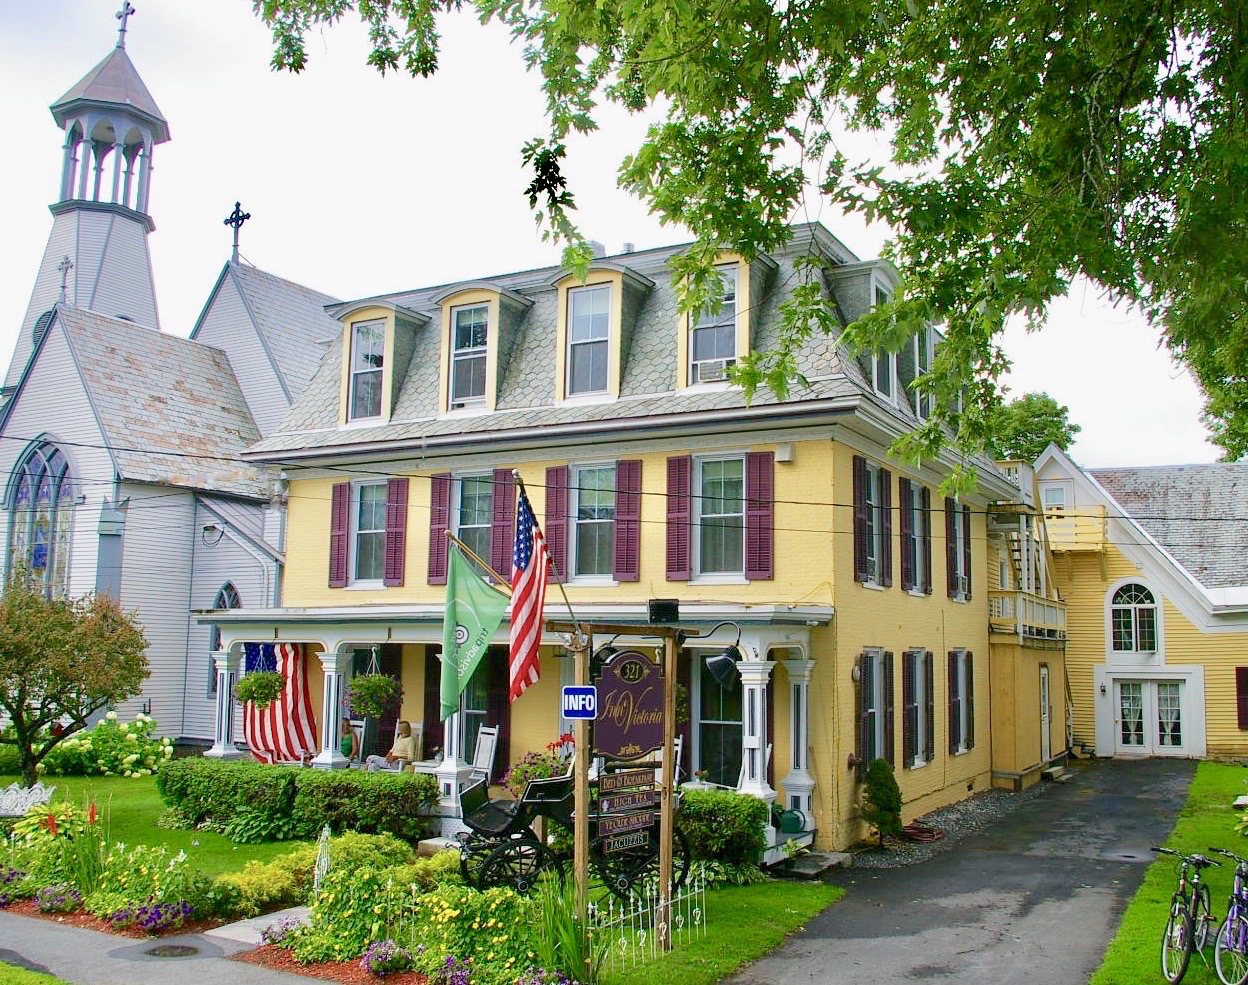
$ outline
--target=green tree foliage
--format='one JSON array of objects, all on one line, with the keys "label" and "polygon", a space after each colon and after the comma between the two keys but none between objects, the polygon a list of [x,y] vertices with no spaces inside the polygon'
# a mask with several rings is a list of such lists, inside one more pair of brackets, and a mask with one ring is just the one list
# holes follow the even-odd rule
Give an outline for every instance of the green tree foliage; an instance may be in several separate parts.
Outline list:
[{"label": "green tree foliage", "polygon": [[891,764],[883,758],[877,758],[869,764],[863,785],[861,812],[862,820],[877,831],[882,848],[885,837],[899,835],[902,829],[901,812],[902,798]]},{"label": "green tree foliage", "polygon": [[990,446],[997,459],[1011,459],[1034,462],[1049,444],[1053,443],[1065,450],[1082,427],[1069,421],[1069,408],[1060,404],[1046,393],[1038,392],[1026,394],[996,409],[993,414],[990,430]]},{"label": "green tree foliage", "polygon": [[11,723],[0,736],[0,743],[16,744],[24,785],[36,783],[38,764],[59,742],[87,726],[88,717],[105,706],[122,702],[137,693],[148,673],[147,643],[136,621],[107,596],[49,599],[23,577],[11,577],[0,599],[0,710]]},{"label": "green tree foliage", "polygon": [[[551,234],[570,243],[575,261],[588,255],[567,213],[575,201],[560,167],[568,135],[593,131],[599,100],[658,115],[644,142],[620,164],[619,181],[666,221],[692,229],[697,241],[671,270],[691,309],[711,295],[713,261],[722,246],[750,257],[783,244],[787,222],[817,195],[829,206],[889,224],[896,234],[886,251],[904,277],[891,303],[848,327],[848,341],[864,349],[895,346],[928,322],[941,323],[945,338],[927,382],[937,409],[925,427],[897,441],[896,454],[930,457],[953,433],[962,449],[986,448],[997,380],[1008,363],[996,343],[1007,316],[1023,315],[1035,325],[1078,273],[1154,319],[1168,347],[1205,389],[1207,422],[1230,458],[1248,453],[1248,105],[1248,49],[1241,5],[1213,0],[1093,0],[1082,5],[1045,0],[706,0],[358,0],[255,0],[255,9],[274,30],[276,67],[299,70],[306,65],[305,35],[356,10],[370,31],[371,65],[426,76],[438,66],[437,12],[466,6],[509,27],[545,90],[549,129],[522,150],[534,177],[527,192]],[[792,353],[811,332],[841,328],[828,306],[800,297],[790,306],[782,340],[739,364],[733,377],[750,392],[762,385],[783,394],[798,377]],[[846,131],[874,136],[882,150],[856,161],[840,150]]]}]

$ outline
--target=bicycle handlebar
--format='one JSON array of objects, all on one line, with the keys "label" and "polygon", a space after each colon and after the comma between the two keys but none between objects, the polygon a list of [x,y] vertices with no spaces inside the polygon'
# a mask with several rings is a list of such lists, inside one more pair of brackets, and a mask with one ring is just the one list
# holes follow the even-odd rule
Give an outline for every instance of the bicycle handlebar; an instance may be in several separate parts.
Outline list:
[{"label": "bicycle handlebar", "polygon": [[[1163,854],[1171,855],[1177,857],[1186,863],[1199,868],[1207,866],[1216,866],[1220,867],[1221,863],[1200,854],[1186,854],[1167,848],[1152,845],[1151,850]],[[1217,851],[1215,848],[1210,850]]]},{"label": "bicycle handlebar", "polygon": [[1224,849],[1210,846],[1209,851],[1222,855],[1235,861],[1240,865],[1248,867],[1248,859],[1240,856],[1234,853]]}]

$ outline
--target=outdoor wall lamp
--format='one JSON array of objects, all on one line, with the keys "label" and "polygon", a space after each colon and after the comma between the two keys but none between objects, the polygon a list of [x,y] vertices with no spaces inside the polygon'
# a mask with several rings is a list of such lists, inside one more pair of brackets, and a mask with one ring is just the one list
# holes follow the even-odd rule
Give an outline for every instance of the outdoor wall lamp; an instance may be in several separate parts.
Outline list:
[{"label": "outdoor wall lamp", "polygon": [[223,525],[214,522],[203,526],[201,534],[201,540],[205,547],[214,547],[219,543],[223,536],[225,531]]},{"label": "outdoor wall lamp", "polygon": [[713,635],[715,631],[724,626],[731,626],[737,630],[735,641],[721,652],[709,655],[705,659],[706,669],[723,690],[733,686],[739,681],[740,675],[737,665],[738,660],[743,659],[739,646],[741,635],[741,627],[734,622],[726,621],[717,624],[708,631],[707,636]]},{"label": "outdoor wall lamp", "polygon": [[1108,692],[1106,686],[1103,682],[1099,688],[1101,694],[1104,695]]}]

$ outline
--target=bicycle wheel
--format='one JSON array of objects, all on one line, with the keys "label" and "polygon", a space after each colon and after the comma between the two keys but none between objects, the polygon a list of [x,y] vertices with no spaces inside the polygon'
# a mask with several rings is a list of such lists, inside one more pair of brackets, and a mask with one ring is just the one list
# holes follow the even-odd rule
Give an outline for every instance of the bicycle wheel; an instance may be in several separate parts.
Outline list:
[{"label": "bicycle wheel", "polygon": [[1210,892],[1207,884],[1202,882],[1199,887],[1197,902],[1194,919],[1193,950],[1202,951],[1208,946],[1211,929],[1211,925],[1215,922],[1211,912]]},{"label": "bicycle wheel", "polygon": [[1176,897],[1172,902],[1161,946],[1161,970],[1166,980],[1171,983],[1177,983],[1181,981],[1187,969],[1191,954],[1192,930],[1192,921],[1188,909],[1187,901],[1181,897]]},{"label": "bicycle wheel", "polygon": [[1243,985],[1248,979],[1248,920],[1234,908],[1223,922],[1217,933],[1215,945],[1215,969],[1220,980],[1225,985]]}]

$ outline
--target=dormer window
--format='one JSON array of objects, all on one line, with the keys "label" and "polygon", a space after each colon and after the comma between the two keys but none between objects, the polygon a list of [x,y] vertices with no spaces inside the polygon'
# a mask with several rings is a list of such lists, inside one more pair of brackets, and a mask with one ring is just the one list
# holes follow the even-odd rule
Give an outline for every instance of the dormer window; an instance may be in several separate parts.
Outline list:
[{"label": "dormer window", "polygon": [[735,363],[737,352],[737,324],[738,264],[731,264],[716,268],[723,286],[718,311],[709,306],[691,318],[690,361],[689,382],[694,383],[725,380],[727,368]]},{"label": "dormer window", "polygon": [[[925,328],[913,337],[915,375],[917,379],[930,372],[932,368],[934,340],[931,328]],[[921,420],[927,420],[931,415],[933,407],[932,396],[920,385],[914,389],[914,403],[916,416]]]},{"label": "dormer window", "polygon": [[457,409],[485,403],[487,368],[487,344],[489,333],[489,304],[477,304],[452,308],[452,347],[450,373],[450,408]]},{"label": "dormer window", "polygon": [[383,319],[352,323],[351,330],[349,420],[369,419],[381,416],[386,325]]},{"label": "dormer window", "polygon": [[896,355],[892,353],[877,352],[872,355],[872,385],[876,394],[891,402],[895,400],[897,369]]},{"label": "dormer window", "polygon": [[611,285],[596,285],[591,287],[575,288],[568,291],[567,367],[567,392],[568,396],[608,392],[609,335],[611,303]]}]

